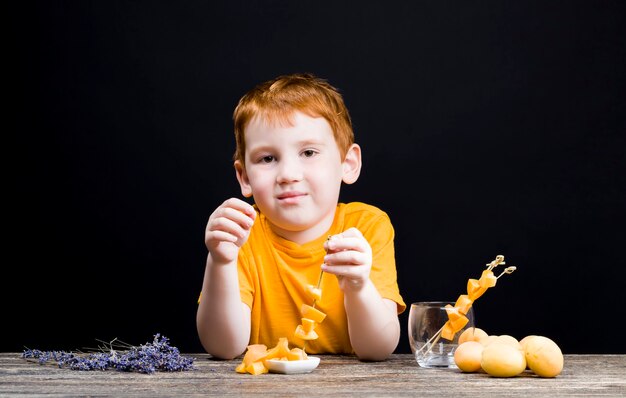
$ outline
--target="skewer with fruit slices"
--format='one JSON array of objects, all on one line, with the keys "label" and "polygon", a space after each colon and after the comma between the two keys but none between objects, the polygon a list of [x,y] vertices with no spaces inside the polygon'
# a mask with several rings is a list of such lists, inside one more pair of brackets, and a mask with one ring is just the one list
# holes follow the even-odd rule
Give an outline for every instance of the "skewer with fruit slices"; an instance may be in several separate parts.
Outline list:
[{"label": "skewer with fruit slices", "polygon": [[[312,305],[303,304],[301,307],[301,324],[297,326],[293,336],[304,341],[302,350],[305,351],[307,340],[314,340],[318,338],[318,336],[314,329],[318,323],[321,323],[327,315],[315,308],[316,304],[321,298],[322,293],[321,286],[322,280],[324,273],[321,269],[317,284],[318,285],[308,285],[306,289],[308,294],[313,300]],[[332,236],[328,236],[327,241],[332,239]]]},{"label": "skewer with fruit slices", "polygon": [[[302,316],[300,325],[298,325],[294,333],[295,337],[304,340],[303,348],[289,348],[288,339],[284,337],[279,338],[278,344],[269,350],[265,344],[258,344],[248,345],[247,350],[241,362],[235,369],[237,373],[249,373],[255,375],[267,373],[269,370],[266,361],[273,359],[277,359],[290,361],[299,360],[306,360],[308,356],[305,351],[306,341],[317,339],[318,336],[314,329],[317,324],[322,322],[327,315],[315,308],[317,301],[321,299],[321,283],[324,272],[320,270],[320,275],[318,279],[317,285],[308,285],[306,289],[308,294],[313,300],[312,305],[302,304],[300,311]],[[327,238],[330,240],[331,236]]]},{"label": "skewer with fruit slices", "polygon": [[445,308],[448,316],[448,321],[417,351],[419,352],[428,347],[428,353],[441,337],[452,342],[457,333],[470,321],[466,316],[474,301],[483,295],[488,288],[495,286],[498,279],[503,275],[513,273],[516,269],[515,265],[505,268],[502,273],[496,277],[492,270],[499,265],[505,265],[504,256],[498,255],[494,260],[486,265],[487,269],[483,271],[479,279],[469,279],[467,285],[467,294],[463,294],[459,296],[454,306],[447,304]]},{"label": "skewer with fruit slices", "polygon": [[[257,344],[249,345],[242,361],[236,368],[236,372],[241,373],[249,373],[255,375],[268,373],[269,369],[265,361],[272,359],[276,359],[289,361],[300,360],[305,360],[309,357],[305,351],[305,345],[301,348],[295,347],[290,349],[287,337],[281,337],[275,347],[269,349],[263,344]],[[313,330],[317,323],[321,323],[327,315],[315,308],[316,301],[320,296],[315,296],[312,306],[304,304],[301,307],[302,323],[296,328],[295,337],[302,339],[306,345],[306,340],[313,340],[318,338],[317,333]],[[322,276],[321,274],[319,280],[321,282]],[[318,289],[320,284],[318,281]]]}]

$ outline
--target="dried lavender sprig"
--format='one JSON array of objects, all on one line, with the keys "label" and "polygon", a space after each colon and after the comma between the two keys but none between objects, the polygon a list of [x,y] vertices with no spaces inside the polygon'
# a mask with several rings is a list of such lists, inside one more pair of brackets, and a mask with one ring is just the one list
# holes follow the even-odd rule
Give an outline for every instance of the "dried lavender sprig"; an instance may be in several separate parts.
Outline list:
[{"label": "dried lavender sprig", "polygon": [[158,371],[183,371],[193,369],[193,358],[181,356],[177,347],[171,346],[167,337],[156,334],[152,343],[148,343],[139,347],[124,345],[129,348],[123,351],[114,350],[112,341],[108,346],[100,347],[103,352],[77,354],[73,352],[59,351],[46,351],[26,349],[22,354],[23,358],[36,358],[41,365],[49,362],[56,362],[60,368],[68,368],[74,370],[103,370],[114,369],[120,371],[132,371],[149,374]]}]

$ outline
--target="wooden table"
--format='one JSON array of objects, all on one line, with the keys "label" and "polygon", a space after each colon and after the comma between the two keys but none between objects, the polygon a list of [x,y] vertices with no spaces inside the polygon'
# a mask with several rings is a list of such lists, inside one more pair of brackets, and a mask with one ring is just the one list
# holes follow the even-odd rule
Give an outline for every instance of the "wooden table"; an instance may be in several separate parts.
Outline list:
[{"label": "wooden table", "polygon": [[394,354],[387,362],[361,362],[352,356],[321,356],[320,366],[311,373],[290,375],[276,374],[249,375],[236,373],[234,369],[241,360],[221,361],[204,354],[193,354],[195,370],[172,373],[161,372],[151,375],[113,371],[77,371],[62,369],[52,365],[42,365],[22,359],[20,353],[0,353],[0,396],[40,396],[44,395],[65,396],[175,396],[186,395],[209,396],[252,396],[256,394],[264,396],[389,397],[417,396],[424,397],[528,397],[532,396],[551,397],[580,396],[626,397],[626,355],[566,355],[564,371],[557,377],[550,379],[538,377],[528,372],[513,378],[494,378],[482,373],[465,374],[455,370],[424,369],[418,366],[410,354]]}]

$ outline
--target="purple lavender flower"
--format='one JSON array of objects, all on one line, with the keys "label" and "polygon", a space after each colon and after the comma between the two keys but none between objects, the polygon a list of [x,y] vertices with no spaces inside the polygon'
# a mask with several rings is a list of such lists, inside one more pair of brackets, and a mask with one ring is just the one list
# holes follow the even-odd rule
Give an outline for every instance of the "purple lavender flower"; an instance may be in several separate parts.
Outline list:
[{"label": "purple lavender flower", "polygon": [[74,370],[103,370],[114,369],[118,371],[138,372],[150,374],[159,371],[183,371],[193,369],[193,358],[182,356],[177,348],[170,345],[167,337],[156,334],[152,343],[147,343],[138,347],[131,346],[126,350],[121,351],[113,349],[112,343],[106,347],[108,352],[98,352],[86,354],[77,354],[72,352],[58,351],[46,351],[26,349],[22,354],[22,358],[30,358],[37,359],[40,365],[49,362],[56,362],[60,368],[68,368]]}]

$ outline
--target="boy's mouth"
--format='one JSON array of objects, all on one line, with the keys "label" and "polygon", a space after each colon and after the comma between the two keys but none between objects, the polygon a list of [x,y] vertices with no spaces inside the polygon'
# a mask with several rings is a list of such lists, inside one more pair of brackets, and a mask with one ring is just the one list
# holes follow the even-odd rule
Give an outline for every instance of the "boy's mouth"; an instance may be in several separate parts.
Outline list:
[{"label": "boy's mouth", "polygon": [[288,192],[285,192],[278,195],[277,198],[280,201],[286,203],[295,203],[299,201],[302,197],[306,196],[306,193],[297,191],[292,191]]}]

